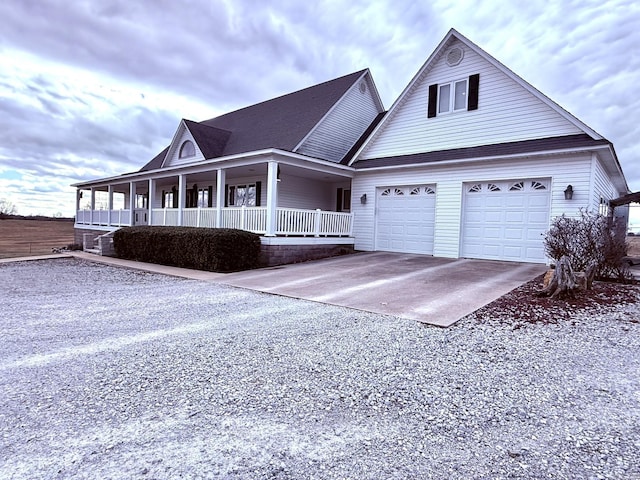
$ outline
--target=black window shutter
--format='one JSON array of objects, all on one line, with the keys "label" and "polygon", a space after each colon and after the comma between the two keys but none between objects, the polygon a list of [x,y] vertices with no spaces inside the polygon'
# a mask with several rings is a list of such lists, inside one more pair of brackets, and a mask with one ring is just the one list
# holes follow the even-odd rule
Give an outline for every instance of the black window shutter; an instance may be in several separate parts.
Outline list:
[{"label": "black window shutter", "polygon": [[179,204],[178,193],[176,187],[172,187],[173,199],[173,208],[178,208]]},{"label": "black window shutter", "polygon": [[474,74],[469,77],[469,85],[468,106],[468,110],[478,110],[479,86],[479,74]]},{"label": "black window shutter", "polygon": [[255,204],[257,207],[261,206],[261,181],[257,181],[256,183],[255,192],[256,197]]},{"label": "black window shutter", "polygon": [[167,193],[163,190],[162,189],[161,204],[161,208],[165,208],[165,193]]},{"label": "black window shutter", "polygon": [[232,206],[234,205],[235,201],[235,188],[236,187],[232,186],[225,185],[225,207]]},{"label": "black window shutter", "polygon": [[342,212],[343,196],[343,189],[338,187],[337,191],[336,202],[336,211],[338,212]]},{"label": "black window shutter", "polygon": [[213,206],[213,188],[214,187],[210,186],[208,188],[208,208],[212,208]]},{"label": "black window shutter", "polygon": [[437,107],[437,102],[438,84],[433,84],[429,86],[428,99],[428,118],[436,117]]}]

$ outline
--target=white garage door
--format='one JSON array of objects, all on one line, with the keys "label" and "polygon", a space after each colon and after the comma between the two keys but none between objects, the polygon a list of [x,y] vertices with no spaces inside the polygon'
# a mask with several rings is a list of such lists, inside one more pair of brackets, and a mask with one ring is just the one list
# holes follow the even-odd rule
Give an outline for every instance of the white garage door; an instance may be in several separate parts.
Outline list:
[{"label": "white garage door", "polygon": [[433,246],[435,215],[435,185],[414,185],[379,188],[377,192],[376,236],[376,250],[413,253],[433,254]]},{"label": "white garage door", "polygon": [[464,185],[464,205],[462,225],[462,257],[472,258],[506,260],[529,262],[545,262],[543,235],[549,228],[550,190],[550,180],[527,179],[527,180],[469,183]]}]

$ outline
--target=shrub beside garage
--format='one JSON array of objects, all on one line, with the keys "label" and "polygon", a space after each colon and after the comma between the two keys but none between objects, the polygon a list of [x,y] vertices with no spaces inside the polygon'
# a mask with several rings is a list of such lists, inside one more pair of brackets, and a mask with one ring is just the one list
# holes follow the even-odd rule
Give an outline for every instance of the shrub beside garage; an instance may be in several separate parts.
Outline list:
[{"label": "shrub beside garage", "polygon": [[235,229],[216,229],[184,227],[147,226],[123,227],[116,231],[113,238],[116,255],[120,258],[158,264],[216,272],[231,272],[256,268],[259,262],[260,248],[260,236],[247,231]]}]

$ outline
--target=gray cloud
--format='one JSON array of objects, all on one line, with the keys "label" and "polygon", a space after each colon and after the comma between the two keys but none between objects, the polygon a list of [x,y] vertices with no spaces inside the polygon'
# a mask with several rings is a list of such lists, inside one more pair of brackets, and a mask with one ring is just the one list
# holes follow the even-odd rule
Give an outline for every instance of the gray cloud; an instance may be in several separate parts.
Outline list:
[{"label": "gray cloud", "polygon": [[[532,1],[511,3],[470,0],[421,2],[410,0],[353,1],[323,0],[318,2],[241,0],[129,1],[6,0],[0,3],[0,57],[16,50],[24,52],[25,61],[13,55],[0,77],[0,179],[3,167],[52,180],[54,186],[132,171],[143,165],[169,142],[181,117],[200,120],[370,66],[385,105],[389,107],[450,27],[454,27],[615,144],[632,189],[640,191],[640,167],[636,166],[635,139],[640,138],[640,97],[629,93],[640,69],[639,5],[630,0]],[[55,71],[55,65],[74,67],[77,72],[92,72],[90,79],[76,78],[74,73]],[[29,70],[27,56],[44,63],[42,68]]]}]

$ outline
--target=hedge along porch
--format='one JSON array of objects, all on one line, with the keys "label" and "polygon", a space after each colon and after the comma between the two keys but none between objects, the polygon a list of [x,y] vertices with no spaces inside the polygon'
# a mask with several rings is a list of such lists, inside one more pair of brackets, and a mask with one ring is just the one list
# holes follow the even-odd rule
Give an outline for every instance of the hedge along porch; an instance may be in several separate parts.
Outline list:
[{"label": "hedge along porch", "polygon": [[[122,226],[142,225],[203,227],[208,228],[238,228],[263,235],[261,265],[273,265],[326,257],[353,251],[352,222],[350,195],[352,169],[339,165],[331,165],[286,152],[269,151],[259,152],[250,158],[226,159],[224,163],[214,160],[187,167],[164,168],[158,171],[139,172],[105,180],[86,189],[78,185],[76,226],[76,243],[82,243],[83,233],[105,234]],[[102,203],[95,201],[99,194],[107,201]],[[120,206],[113,198],[120,194]],[[82,199],[88,208],[81,208]]]}]

